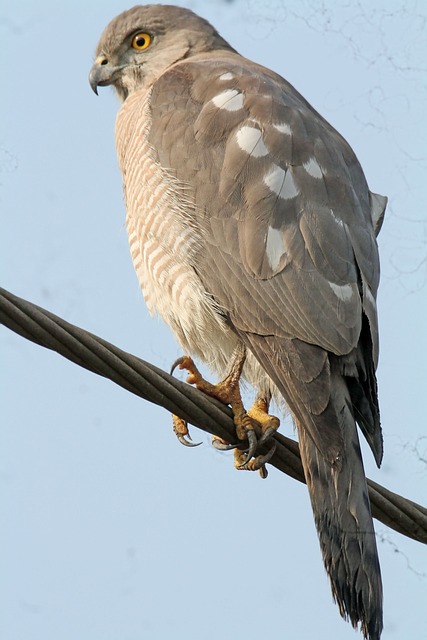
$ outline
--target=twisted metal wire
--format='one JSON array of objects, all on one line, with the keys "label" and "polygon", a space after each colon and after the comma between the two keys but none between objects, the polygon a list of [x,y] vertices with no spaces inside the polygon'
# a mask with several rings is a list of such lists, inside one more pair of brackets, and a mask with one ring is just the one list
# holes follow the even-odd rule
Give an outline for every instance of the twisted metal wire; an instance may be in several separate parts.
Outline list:
[{"label": "twisted metal wire", "polygon": [[[165,408],[198,428],[231,442],[235,441],[235,431],[230,408],[205,395],[196,389],[180,381],[153,365],[122,350],[99,337],[69,323],[46,310],[0,288],[0,323],[27,339],[56,352],[82,367],[111,380],[132,393]],[[369,493],[373,517],[400,533],[417,541],[427,544],[427,509],[395,493],[368,479]],[[305,482],[298,443],[280,434],[276,434],[276,451],[270,463],[284,473],[301,482]]]}]

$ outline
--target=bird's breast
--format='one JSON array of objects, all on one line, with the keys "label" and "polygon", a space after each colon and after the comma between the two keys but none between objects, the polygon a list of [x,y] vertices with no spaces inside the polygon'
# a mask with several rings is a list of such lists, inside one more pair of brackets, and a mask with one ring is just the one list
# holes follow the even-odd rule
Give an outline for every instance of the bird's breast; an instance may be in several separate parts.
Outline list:
[{"label": "bird's breast", "polygon": [[225,366],[237,342],[235,335],[226,325],[223,315],[213,299],[204,288],[197,274],[197,254],[203,250],[202,239],[193,215],[194,207],[185,185],[181,184],[168,169],[160,165],[148,139],[151,122],[147,96],[136,93],[125,101],[117,117],[116,130],[116,144],[120,167],[122,172],[127,213],[126,222],[132,260],[150,314],[158,313],[171,328],[184,349],[220,370]]}]

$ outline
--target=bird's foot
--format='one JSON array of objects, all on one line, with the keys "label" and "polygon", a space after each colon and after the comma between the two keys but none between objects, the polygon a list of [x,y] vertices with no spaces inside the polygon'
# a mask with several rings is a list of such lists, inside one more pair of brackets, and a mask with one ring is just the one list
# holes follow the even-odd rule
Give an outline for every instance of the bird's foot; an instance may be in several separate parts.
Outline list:
[{"label": "bird's foot", "polygon": [[[258,470],[262,478],[267,477],[266,464],[274,454],[276,447],[274,442],[270,450],[263,454],[255,455],[260,445],[262,446],[278,429],[280,423],[277,417],[268,415],[269,400],[259,395],[250,410],[246,413],[241,396],[239,382],[246,356],[246,348],[242,345],[235,350],[228,375],[220,383],[212,384],[203,378],[192,359],[188,356],[183,356],[173,363],[171,373],[177,368],[187,370],[189,374],[186,381],[200,390],[232,408],[238,443],[231,444],[214,435],[212,442],[215,447],[220,450],[235,449],[235,467],[240,470]],[[174,430],[181,443],[187,446],[196,446],[185,439],[189,436],[186,423],[180,418],[173,416]],[[249,446],[245,449],[241,449],[242,443],[247,441]]]},{"label": "bird's foot", "polygon": [[[197,389],[219,400],[226,405],[231,404],[234,415],[242,415],[244,412],[243,404],[240,397],[240,391],[238,397],[234,398],[233,389],[238,388],[238,383],[243,365],[244,359],[241,364],[240,371],[235,367],[231,367],[230,374],[221,382],[217,384],[213,384],[205,380],[191,357],[185,355],[177,359],[173,364],[171,368],[172,375],[176,368],[187,371],[189,374],[186,379],[187,383],[195,385]],[[173,414],[173,429],[179,441],[186,446],[198,446],[190,441],[191,439],[186,421]],[[227,448],[233,448],[238,445],[228,445]]]},{"label": "bird's foot", "polygon": [[238,430],[236,424],[236,430],[241,440],[248,440],[249,448],[241,449],[241,444],[229,444],[217,436],[212,437],[212,442],[215,448],[222,450],[234,449],[234,464],[236,469],[240,470],[259,471],[260,475],[263,479],[267,477],[268,473],[265,465],[270,461],[276,450],[276,443],[274,442],[268,451],[262,454],[255,455],[259,448],[269,440],[278,429],[280,422],[278,418],[268,414],[269,401],[263,397],[258,396],[252,406],[246,414],[247,421]]}]

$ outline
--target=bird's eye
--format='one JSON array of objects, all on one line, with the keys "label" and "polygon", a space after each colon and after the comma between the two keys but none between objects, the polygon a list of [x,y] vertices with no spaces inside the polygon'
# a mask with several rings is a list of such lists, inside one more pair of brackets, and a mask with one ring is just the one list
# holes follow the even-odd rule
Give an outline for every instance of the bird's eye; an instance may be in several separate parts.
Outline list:
[{"label": "bird's eye", "polygon": [[147,48],[151,44],[152,38],[148,33],[142,32],[137,34],[132,38],[132,43],[131,43],[133,48],[138,51],[141,51]]}]

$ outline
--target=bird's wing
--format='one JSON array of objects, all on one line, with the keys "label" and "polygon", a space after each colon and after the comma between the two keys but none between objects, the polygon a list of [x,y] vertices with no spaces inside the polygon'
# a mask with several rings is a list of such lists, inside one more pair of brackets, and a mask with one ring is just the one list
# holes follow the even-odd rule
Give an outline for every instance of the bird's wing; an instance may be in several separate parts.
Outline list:
[{"label": "bird's wing", "polygon": [[[272,72],[234,53],[212,53],[197,60],[189,60],[172,67],[152,87],[150,141],[161,165],[168,168],[187,188],[195,203],[194,218],[199,228],[201,247],[195,267],[206,289],[226,313],[235,329],[255,353],[263,352],[262,365],[284,394],[294,413],[295,409],[280,379],[273,352],[283,350],[284,341],[294,340],[292,349],[287,348],[288,372],[298,377],[300,392],[298,401],[306,404],[317,417],[325,410],[330,398],[329,364],[325,351],[340,356],[352,353],[360,341],[364,311],[368,326],[363,332],[372,371],[368,375],[372,380],[378,351],[377,317],[375,299],[379,276],[378,256],[374,225],[381,226],[383,200],[369,191],[362,169],[349,145],[304,99],[290,84]],[[319,448],[333,456],[343,446],[338,431],[318,424],[317,420],[306,426]],[[373,448],[378,444],[379,420],[360,422]],[[363,364],[348,361],[346,372],[357,377]],[[275,340],[262,340],[271,335]]]},{"label": "bird's wing", "polygon": [[298,338],[339,355],[350,352],[357,344],[361,330],[362,306],[369,319],[375,358],[377,353],[377,326],[375,300],[379,274],[378,255],[372,219],[378,209],[378,201],[371,196],[362,169],[348,144],[286,81],[267,70],[235,54],[216,54],[207,59],[178,65],[162,76],[154,85],[151,98],[152,124],[150,136],[162,165],[169,168],[194,191],[198,219],[206,246],[206,281],[212,293],[229,313],[236,327],[245,332]]}]

